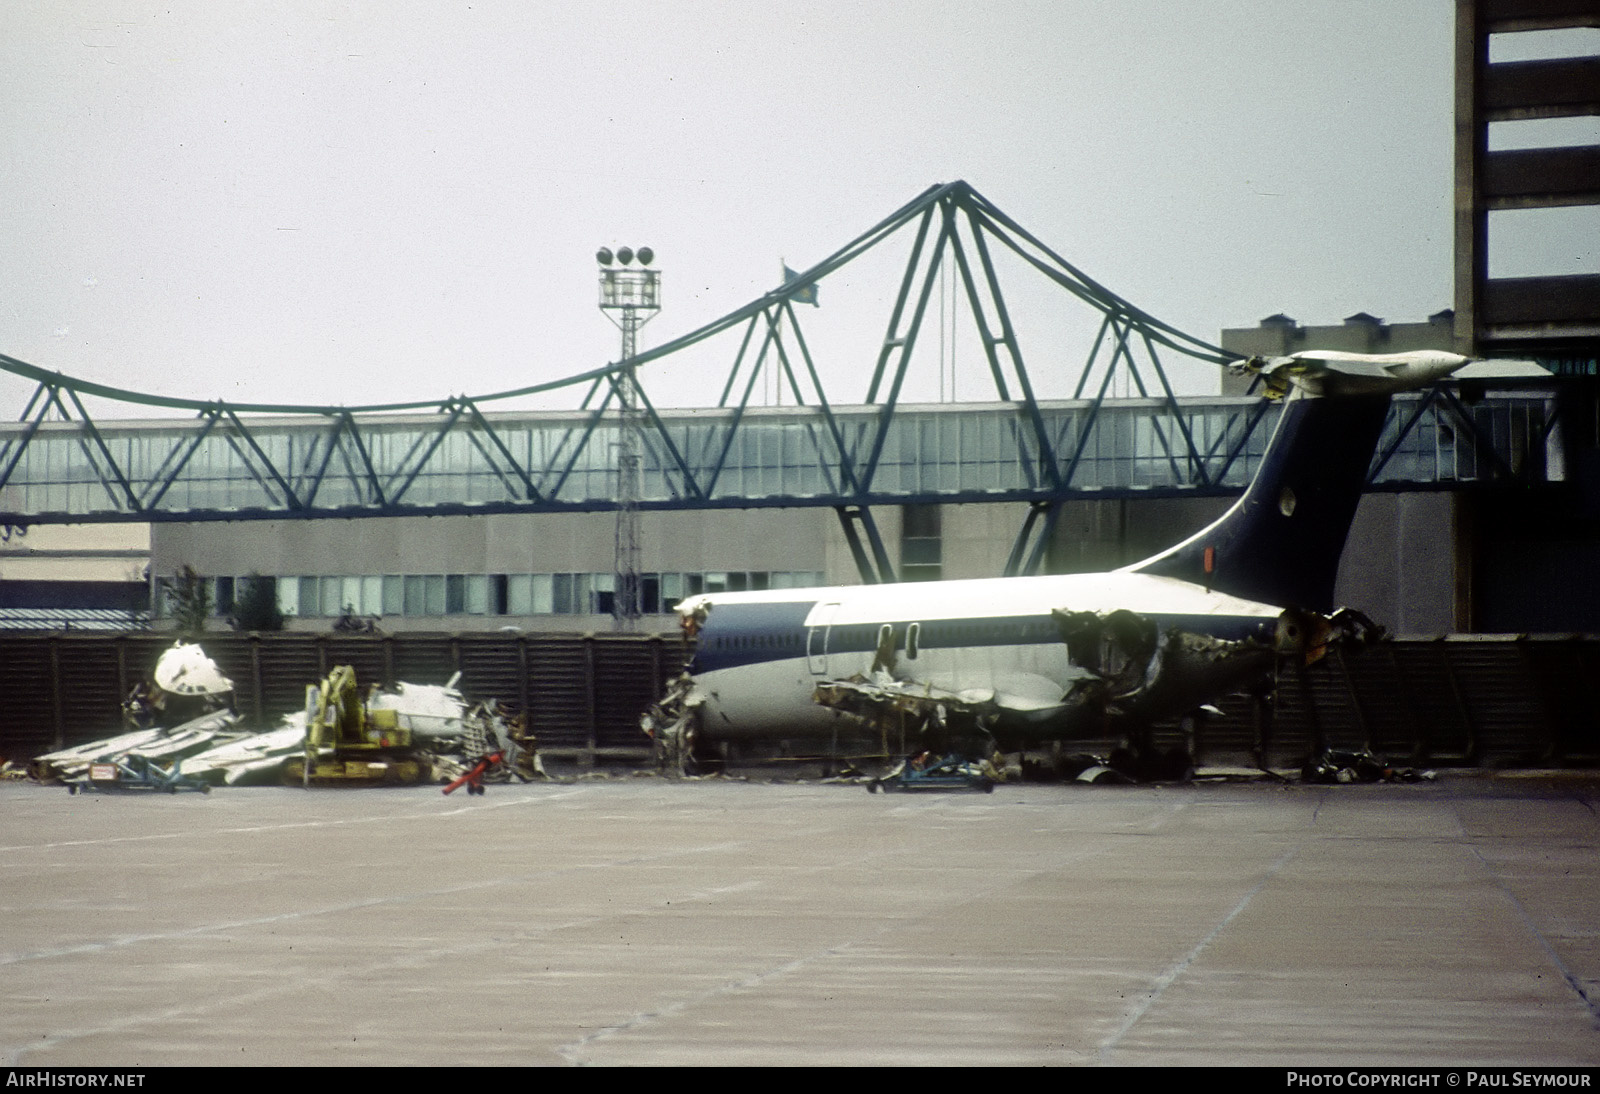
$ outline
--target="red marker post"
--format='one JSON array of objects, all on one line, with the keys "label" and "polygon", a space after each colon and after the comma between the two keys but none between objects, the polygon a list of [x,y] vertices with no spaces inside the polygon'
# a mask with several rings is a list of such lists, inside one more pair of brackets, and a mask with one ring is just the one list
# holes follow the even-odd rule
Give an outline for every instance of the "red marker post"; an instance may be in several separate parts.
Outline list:
[{"label": "red marker post", "polygon": [[480,795],[484,793],[482,777],[489,768],[503,760],[503,752],[496,751],[482,759],[463,775],[450,783],[443,788],[443,794],[448,795],[463,785],[467,785],[469,795]]}]

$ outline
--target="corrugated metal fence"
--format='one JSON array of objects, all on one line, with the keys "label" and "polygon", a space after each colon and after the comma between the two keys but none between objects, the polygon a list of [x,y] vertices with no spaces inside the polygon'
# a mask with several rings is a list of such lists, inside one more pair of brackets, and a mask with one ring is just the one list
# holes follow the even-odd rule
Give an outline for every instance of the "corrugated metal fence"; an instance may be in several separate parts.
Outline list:
[{"label": "corrugated metal fence", "polygon": [[[541,749],[555,755],[570,754],[589,759],[644,760],[649,752],[637,718],[682,666],[683,644],[677,635],[426,633],[356,635],[289,633],[261,635],[222,633],[203,637],[204,650],[235,683],[237,710],[264,726],[305,705],[305,689],[337,665],[352,664],[361,683],[443,684],[460,671],[459,689],[472,701],[493,698],[527,712]],[[120,728],[120,703],[134,684],[146,678],[163,650],[173,643],[172,635],[0,635],[0,756],[15,760],[104,737]]]},{"label": "corrugated metal fence", "polygon": [[[1263,757],[1274,766],[1295,766],[1324,747],[1370,748],[1397,763],[1477,766],[1600,764],[1600,638],[1457,637],[1439,640],[1396,640],[1351,653],[1337,651],[1306,673],[1283,675],[1270,717],[1265,722],[1247,699],[1224,702],[1225,715],[1202,727],[1195,745],[1203,762],[1248,757],[1264,742]],[[362,682],[443,683],[459,670],[461,690],[471,699],[494,698],[528,712],[542,750],[586,760],[644,761],[648,754],[637,719],[682,664],[683,646],[677,635],[519,634],[497,633],[344,635],[336,634],[207,635],[203,646],[235,683],[238,710],[263,725],[303,705],[305,688],[339,664],[352,664]],[[0,635],[0,756],[15,760],[105,736],[118,729],[120,701],[172,642],[171,635]]]},{"label": "corrugated metal fence", "polygon": [[1399,639],[1352,651],[1337,649],[1309,671],[1283,671],[1264,734],[1250,700],[1237,697],[1223,704],[1227,715],[1206,725],[1199,755],[1250,754],[1262,740],[1265,758],[1274,766],[1296,766],[1325,748],[1367,748],[1397,764],[1447,766],[1588,766],[1600,763],[1600,637],[1460,636],[1437,639]]}]

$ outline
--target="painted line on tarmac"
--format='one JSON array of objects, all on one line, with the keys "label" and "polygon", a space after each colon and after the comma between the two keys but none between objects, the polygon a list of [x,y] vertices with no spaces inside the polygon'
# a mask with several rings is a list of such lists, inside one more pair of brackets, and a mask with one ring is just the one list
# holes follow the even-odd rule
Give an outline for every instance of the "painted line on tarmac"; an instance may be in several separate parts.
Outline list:
[{"label": "painted line on tarmac", "polygon": [[[0,1058],[9,1067],[23,1067],[25,1056],[58,1048],[84,1038],[131,1031],[142,1027],[187,1017],[211,1015],[220,1007],[236,1011],[243,1005],[254,1005],[305,989],[303,982],[287,979],[281,983],[243,993],[230,994],[222,998],[187,1003],[150,1013],[118,1016],[97,1026],[62,1030],[25,1043],[8,1046],[0,1044]],[[506,948],[506,939],[500,937],[471,939],[457,945],[395,955],[364,965],[358,978],[369,977],[378,970],[412,968],[442,963],[455,968],[467,957]],[[609,920],[633,918],[650,910],[635,908],[577,917],[523,931],[519,943],[536,936],[554,935],[567,930],[586,928]],[[763,883],[751,881],[725,887],[701,888],[660,901],[654,907],[682,904],[757,887]],[[146,936],[154,939],[201,933],[199,929]],[[603,868],[626,863],[584,864],[562,870]],[[296,918],[294,913],[244,922],[261,923]],[[353,908],[393,902],[375,900],[348,905]],[[439,891],[448,893],[486,887],[482,884]],[[664,858],[706,849],[697,847],[656,857]],[[73,948],[79,951],[95,948],[86,946]]]},{"label": "painted line on tarmac", "polygon": [[[662,1020],[675,1018],[704,1004],[716,1001],[728,995],[761,986],[770,981],[807,968],[817,963],[844,956],[888,934],[905,931],[908,926],[948,912],[949,908],[965,905],[997,891],[1018,884],[1018,877],[1009,877],[1003,885],[992,886],[982,892],[960,894],[959,898],[907,918],[890,919],[864,934],[749,975],[652,1010],[639,1012],[595,1030],[582,1038],[554,1047],[557,1054],[576,1067],[593,1063],[583,1051],[612,1038],[646,1028]],[[1105,853],[1103,848],[1071,853],[1050,864],[1049,871],[1059,870],[1068,864]],[[838,864],[829,862],[805,869],[807,875],[835,870]],[[899,852],[888,849],[868,855],[866,861],[895,857]],[[1047,870],[1031,869],[1019,872],[1022,877],[1031,877]]]},{"label": "painted line on tarmac", "polygon": [[1099,1054],[1102,1063],[1110,1063],[1109,1055],[1117,1049],[1119,1043],[1147,1014],[1166,990],[1190,967],[1213,939],[1228,926],[1299,851],[1298,845],[1284,853],[1272,864],[1264,875],[1186,956],[1159,977],[1143,1002],[1114,1034],[1100,1045]]},{"label": "painted line on tarmac", "polygon": [[441,817],[453,817],[484,810],[515,807],[561,800],[592,791],[592,787],[584,786],[533,797],[519,797],[508,801],[478,802],[443,811],[421,807],[409,812],[376,814],[363,816],[277,823],[199,831],[181,831],[131,836],[119,836],[45,843],[0,846],[0,853],[33,851],[184,839],[194,840],[209,836],[242,834],[390,822],[400,820],[426,820]]},{"label": "painted line on tarmac", "polygon": [[1483,855],[1477,840],[1468,831],[1459,811],[1459,806],[1453,803],[1452,807],[1462,836],[1484,870],[1494,882],[1519,916],[1527,930],[1531,933],[1577,999],[1587,1011],[1596,1029],[1600,1031],[1600,1001],[1593,998],[1583,985],[1583,980],[1566,965],[1552,943],[1535,923],[1530,913],[1502,876]]}]

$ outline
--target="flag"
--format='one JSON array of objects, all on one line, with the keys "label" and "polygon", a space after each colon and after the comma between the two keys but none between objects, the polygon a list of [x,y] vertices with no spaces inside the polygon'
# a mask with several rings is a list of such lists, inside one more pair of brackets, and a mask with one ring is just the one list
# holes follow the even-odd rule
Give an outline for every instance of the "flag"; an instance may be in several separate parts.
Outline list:
[{"label": "flag", "polygon": [[[818,291],[818,286],[816,282],[811,282],[793,293],[790,298],[796,303],[808,303],[814,306],[819,306]],[[800,275],[783,263],[782,268],[785,288],[798,280]]]}]

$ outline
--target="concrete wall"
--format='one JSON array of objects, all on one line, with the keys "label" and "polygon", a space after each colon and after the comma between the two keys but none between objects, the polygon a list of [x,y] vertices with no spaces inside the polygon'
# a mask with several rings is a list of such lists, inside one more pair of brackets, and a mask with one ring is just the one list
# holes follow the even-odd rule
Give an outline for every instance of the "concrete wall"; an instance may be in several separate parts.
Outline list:
[{"label": "concrete wall", "polygon": [[23,530],[14,530],[0,545],[0,581],[101,582],[142,582],[150,556],[150,526],[143,524],[91,524],[87,525],[36,525]]},{"label": "concrete wall", "polygon": [[1415,635],[1445,634],[1457,630],[1456,601],[1458,581],[1465,577],[1456,514],[1459,496],[1447,493],[1369,494],[1361,500],[1343,556],[1334,594],[1337,604],[1359,609],[1396,634]]}]

